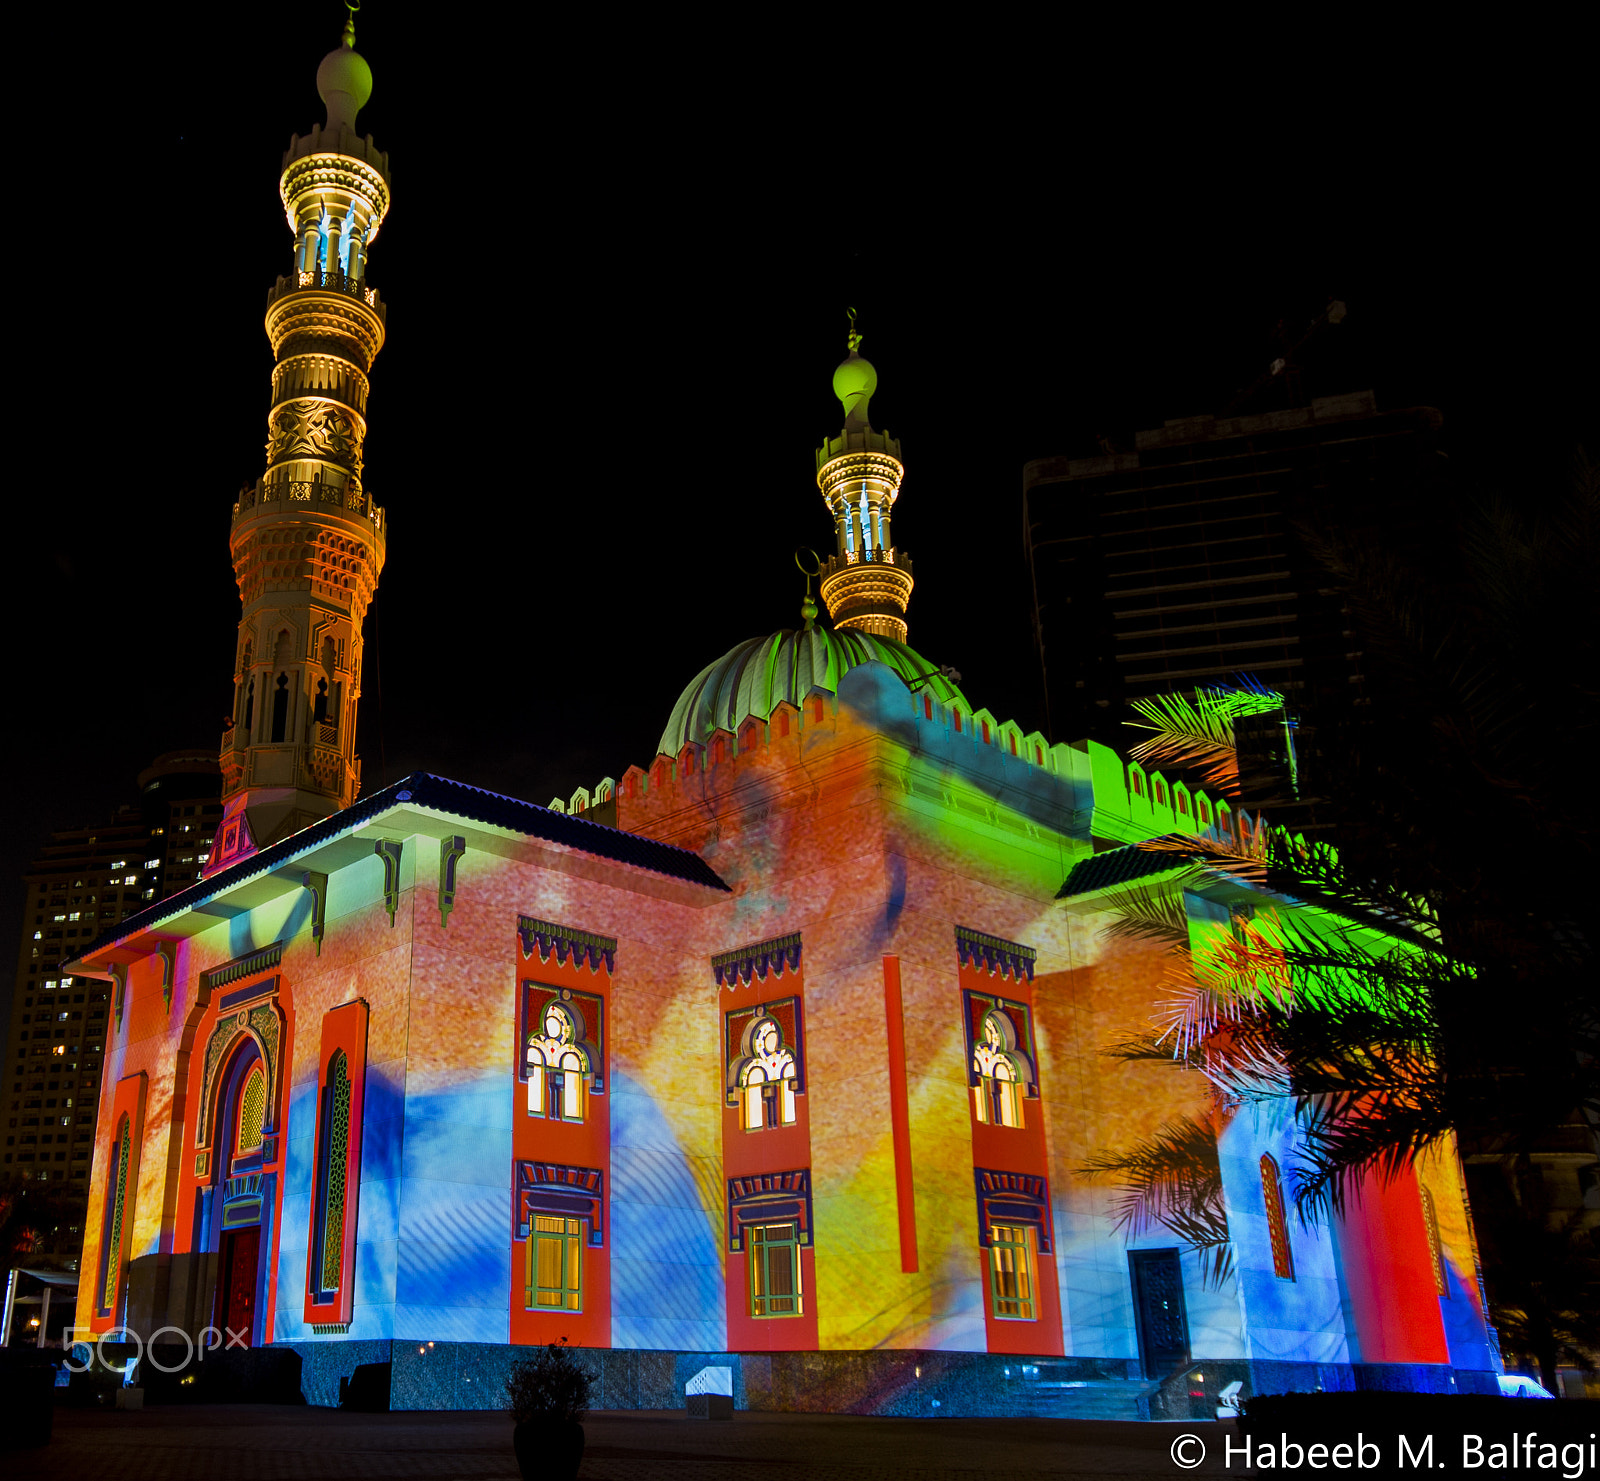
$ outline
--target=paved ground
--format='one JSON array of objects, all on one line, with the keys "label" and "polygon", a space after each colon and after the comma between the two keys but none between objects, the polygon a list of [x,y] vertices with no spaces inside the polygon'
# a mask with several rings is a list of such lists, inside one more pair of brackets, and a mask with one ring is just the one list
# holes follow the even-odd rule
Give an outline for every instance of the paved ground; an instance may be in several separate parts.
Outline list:
[{"label": "paved ground", "polygon": [[[1168,1449],[1184,1433],[1202,1436],[1210,1453],[1195,1475],[1222,1474],[1218,1426],[1058,1420],[941,1420],[743,1413],[726,1422],[693,1421],[678,1413],[649,1411],[593,1413],[586,1422],[587,1446],[579,1481],[947,1481],[1006,1481],[1103,1475],[1172,1478],[1181,1474]],[[481,1412],[349,1414],[324,1409],[265,1406],[154,1407],[139,1413],[57,1409],[53,1443],[46,1449],[5,1456],[6,1476],[42,1481],[93,1476],[139,1481],[350,1481],[356,1478],[468,1478],[472,1481],[518,1481],[508,1415]]]}]

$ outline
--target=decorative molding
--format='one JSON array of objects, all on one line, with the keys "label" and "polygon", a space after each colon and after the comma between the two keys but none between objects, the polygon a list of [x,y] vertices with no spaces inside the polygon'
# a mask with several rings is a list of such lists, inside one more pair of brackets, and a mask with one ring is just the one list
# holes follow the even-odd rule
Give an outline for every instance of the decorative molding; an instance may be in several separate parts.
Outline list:
[{"label": "decorative molding", "polygon": [[269,1000],[253,1008],[220,1014],[206,1045],[200,1103],[196,1119],[195,1146],[197,1150],[210,1147],[217,1075],[224,1060],[240,1038],[247,1035],[255,1039],[262,1055],[267,1079],[268,1098],[263,1131],[269,1134],[277,1130],[276,1112],[279,1089],[278,1078],[281,1025],[276,1002]]},{"label": "decorative molding", "polygon": [[394,926],[399,903],[403,843],[395,840],[376,840],[373,853],[383,861],[384,871],[384,903],[390,919],[390,926]]},{"label": "decorative molding", "polygon": [[311,1329],[314,1335],[325,1336],[346,1334],[351,1326],[351,1322],[337,1322],[333,1323],[311,1323]]},{"label": "decorative molding", "polygon": [[518,1161],[514,1167],[513,1221],[513,1240],[527,1240],[531,1234],[532,1215],[537,1213],[589,1219],[589,1246],[598,1248],[604,1245],[603,1175],[601,1170],[531,1161]]},{"label": "decorative molding", "polygon": [[991,974],[997,970],[1020,981],[1024,974],[1032,982],[1037,954],[1033,948],[957,925],[955,931],[958,953],[963,966],[980,966]]},{"label": "decorative molding", "polygon": [[311,934],[317,953],[320,957],[324,936],[328,878],[327,874],[307,870],[302,872],[302,886],[312,894]]},{"label": "decorative molding", "polygon": [[162,964],[162,989],[164,1005],[170,1011],[173,993],[175,974],[176,942],[161,942],[156,949]]},{"label": "decorative molding", "polygon": [[447,930],[448,918],[455,905],[457,864],[466,851],[466,841],[463,836],[455,835],[440,841],[440,866],[438,899],[440,912],[441,928]]},{"label": "decorative molding", "polygon": [[518,929],[524,958],[530,958],[536,944],[542,961],[547,961],[553,949],[559,965],[565,965],[569,953],[575,967],[586,958],[591,972],[598,971],[600,962],[604,961],[608,973],[613,973],[617,943],[616,939],[563,926],[550,922],[519,915]]},{"label": "decorative molding", "polygon": [[218,1015],[226,1015],[245,1005],[253,1003],[265,998],[276,997],[279,986],[279,977],[272,976],[253,983],[246,987],[224,995],[218,1001]]},{"label": "decorative molding", "polygon": [[217,990],[254,973],[267,971],[277,967],[281,962],[285,944],[279,941],[246,956],[230,961],[201,975],[207,990]]},{"label": "decorative molding", "polygon": [[754,975],[765,981],[771,971],[781,976],[786,966],[792,970],[798,970],[801,960],[801,934],[795,933],[715,955],[711,959],[711,964],[718,986],[735,987],[740,980],[748,986]]},{"label": "decorative molding", "polygon": [[968,1087],[979,1087],[983,1077],[974,1060],[982,1033],[984,1019],[992,1012],[1002,1015],[1001,1030],[1009,1023],[1014,1042],[1000,1046],[1015,1067],[1023,1071],[1020,1083],[1027,1099],[1039,1098],[1038,1064],[1031,1010],[1027,1004],[985,993],[968,990],[962,992],[967,1062]]},{"label": "decorative molding", "polygon": [[786,1172],[759,1174],[727,1180],[728,1220],[728,1248],[730,1252],[742,1252],[744,1227],[780,1219],[793,1220],[797,1226],[797,1241],[802,1246],[811,1247],[812,1213],[809,1168]]},{"label": "decorative molding", "polygon": [[1052,1253],[1050,1207],[1047,1180],[1044,1176],[975,1168],[974,1172],[979,1218],[980,1247],[990,1248],[990,1222],[1031,1224],[1036,1230],[1039,1254]]}]

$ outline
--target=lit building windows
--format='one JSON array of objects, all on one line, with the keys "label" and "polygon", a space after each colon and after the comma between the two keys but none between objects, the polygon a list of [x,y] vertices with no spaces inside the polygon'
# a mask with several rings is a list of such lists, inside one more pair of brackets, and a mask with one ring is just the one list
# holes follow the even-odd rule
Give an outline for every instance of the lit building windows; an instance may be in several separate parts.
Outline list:
[{"label": "lit building windows", "polygon": [[756,1225],[746,1229],[749,1257],[750,1312],[753,1317],[799,1316],[803,1312],[801,1282],[800,1248],[797,1227],[794,1223]]},{"label": "lit building windows", "polygon": [[990,1282],[994,1317],[999,1319],[1016,1320],[1035,1320],[1037,1316],[1033,1239],[1033,1228],[1028,1225],[1006,1225],[997,1223],[990,1226]]},{"label": "lit building windows", "polygon": [[[798,1064],[794,1053],[785,1040],[784,1028],[778,1017],[764,1011],[749,1016],[740,1034],[739,1053],[729,1069],[729,1097],[738,1099],[743,1129],[752,1131],[795,1124]],[[778,1006],[793,1023],[794,999]]]},{"label": "lit building windows", "polygon": [[527,1248],[526,1305],[529,1309],[561,1309],[576,1312],[582,1311],[582,1253],[584,1241],[584,1225],[581,1219],[536,1214]]},{"label": "lit building windows", "polygon": [[1016,1027],[1010,1015],[997,1008],[984,1013],[972,1055],[971,1069],[977,1083],[973,1086],[976,1111],[979,1122],[1017,1128],[1024,1126],[1023,1095],[1033,1076],[1025,1056],[1018,1053]]},{"label": "lit building windows", "polygon": [[1278,1165],[1270,1155],[1264,1154],[1259,1162],[1269,1230],[1275,1275],[1280,1279],[1293,1281],[1295,1277]]},{"label": "lit building windows", "polygon": [[595,1071],[590,1046],[581,1041],[577,1018],[569,1004],[553,997],[543,1007],[539,1028],[528,1035],[525,1054],[528,1115],[581,1123],[585,1117],[587,1083]]}]

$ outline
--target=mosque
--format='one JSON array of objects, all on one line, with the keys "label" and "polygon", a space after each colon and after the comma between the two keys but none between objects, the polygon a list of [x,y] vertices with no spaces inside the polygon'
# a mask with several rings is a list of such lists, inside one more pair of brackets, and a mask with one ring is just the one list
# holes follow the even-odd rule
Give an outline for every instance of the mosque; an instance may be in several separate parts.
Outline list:
[{"label": "mosque", "polygon": [[241,597],[233,714],[221,741],[225,814],[202,878],[97,939],[67,970],[114,984],[76,1326],[293,1347],[311,1402],[332,1402],[357,1363],[389,1363],[394,1408],[497,1407],[505,1368],[527,1346],[565,1340],[595,1363],[603,1408],[677,1406],[695,1374],[725,1371],[737,1407],[929,1414],[1209,1415],[1228,1392],[1365,1387],[1493,1391],[1497,1362],[1456,1158],[1433,1156],[1322,1224],[1300,1223],[1284,1190],[1298,1129],[1286,1111],[1214,1116],[1229,1259],[1210,1263],[1168,1227],[1118,1223],[1115,1187],[1082,1171],[1097,1156],[1215,1106],[1203,1075],[1105,1054],[1147,1028],[1163,990],[1164,947],[1108,928],[1128,891],[1162,891],[1196,943],[1226,935],[1257,910],[1316,912],[1138,845],[1171,834],[1246,836],[1259,820],[1092,743],[1053,744],[970,703],[956,676],[906,646],[912,564],[891,529],[906,470],[900,443],[869,420],[876,375],[854,334],[833,382],[844,420],[816,451],[817,485],[837,534],[797,628],[739,642],[686,683],[652,758],[543,807],[421,772],[364,796],[354,747],[365,613],[383,568],[388,518],[362,484],[369,378],[387,323],[367,265],[390,201],[389,158],[354,127],[373,80],[349,29],[317,71],[327,122],[290,141],[279,186],[295,248],[265,310],[274,361],[266,472],[233,506],[230,546]]}]

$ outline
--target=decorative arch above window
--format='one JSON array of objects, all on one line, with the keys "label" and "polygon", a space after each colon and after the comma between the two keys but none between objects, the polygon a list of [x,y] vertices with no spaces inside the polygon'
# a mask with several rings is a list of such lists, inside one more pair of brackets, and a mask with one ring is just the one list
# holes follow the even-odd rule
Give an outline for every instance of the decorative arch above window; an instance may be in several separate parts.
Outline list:
[{"label": "decorative arch above window", "polygon": [[1278,1165],[1269,1154],[1263,1154],[1259,1164],[1269,1230],[1275,1275],[1280,1279],[1291,1281],[1295,1279],[1284,1201]]},{"label": "decorative arch above window", "polygon": [[268,1135],[276,1131],[276,1110],[279,1087],[279,1048],[284,1028],[281,1013],[275,999],[279,980],[274,977],[222,997],[219,1015],[205,1046],[200,1104],[197,1113],[194,1145],[197,1152],[211,1147],[214,1137],[225,1146],[234,1127],[225,1125],[217,1131],[214,1124],[222,1111],[219,1080],[224,1066],[234,1063],[233,1053],[245,1037],[253,1040],[264,1067],[264,1103],[262,1129]]},{"label": "decorative arch above window", "polygon": [[[560,1121],[581,1122],[587,1119],[589,1095],[605,1093],[604,998],[598,994],[526,979],[521,984],[520,1028],[517,1073],[527,1088],[527,1115]],[[575,970],[582,960],[575,952],[572,965]]]},{"label": "decorative arch above window", "polygon": [[742,1129],[755,1131],[793,1125],[797,1120],[796,1096],[804,1092],[800,1051],[801,1004],[798,996],[736,1010],[725,1015],[726,1105],[739,1108]]},{"label": "decorative arch above window", "polygon": [[586,994],[587,1004],[568,989],[552,989],[536,983],[524,983],[525,1019],[523,1074],[527,1083],[527,1114],[561,1121],[580,1122],[586,1120],[587,1096],[601,1062],[599,1049],[588,1040],[590,1015],[599,1029],[601,1001]]},{"label": "decorative arch above window", "polygon": [[965,1007],[969,1081],[979,1122],[1020,1129],[1025,1125],[1024,1100],[1037,1099],[1039,1092],[1030,1013],[1028,1005],[968,990],[962,994]]}]

